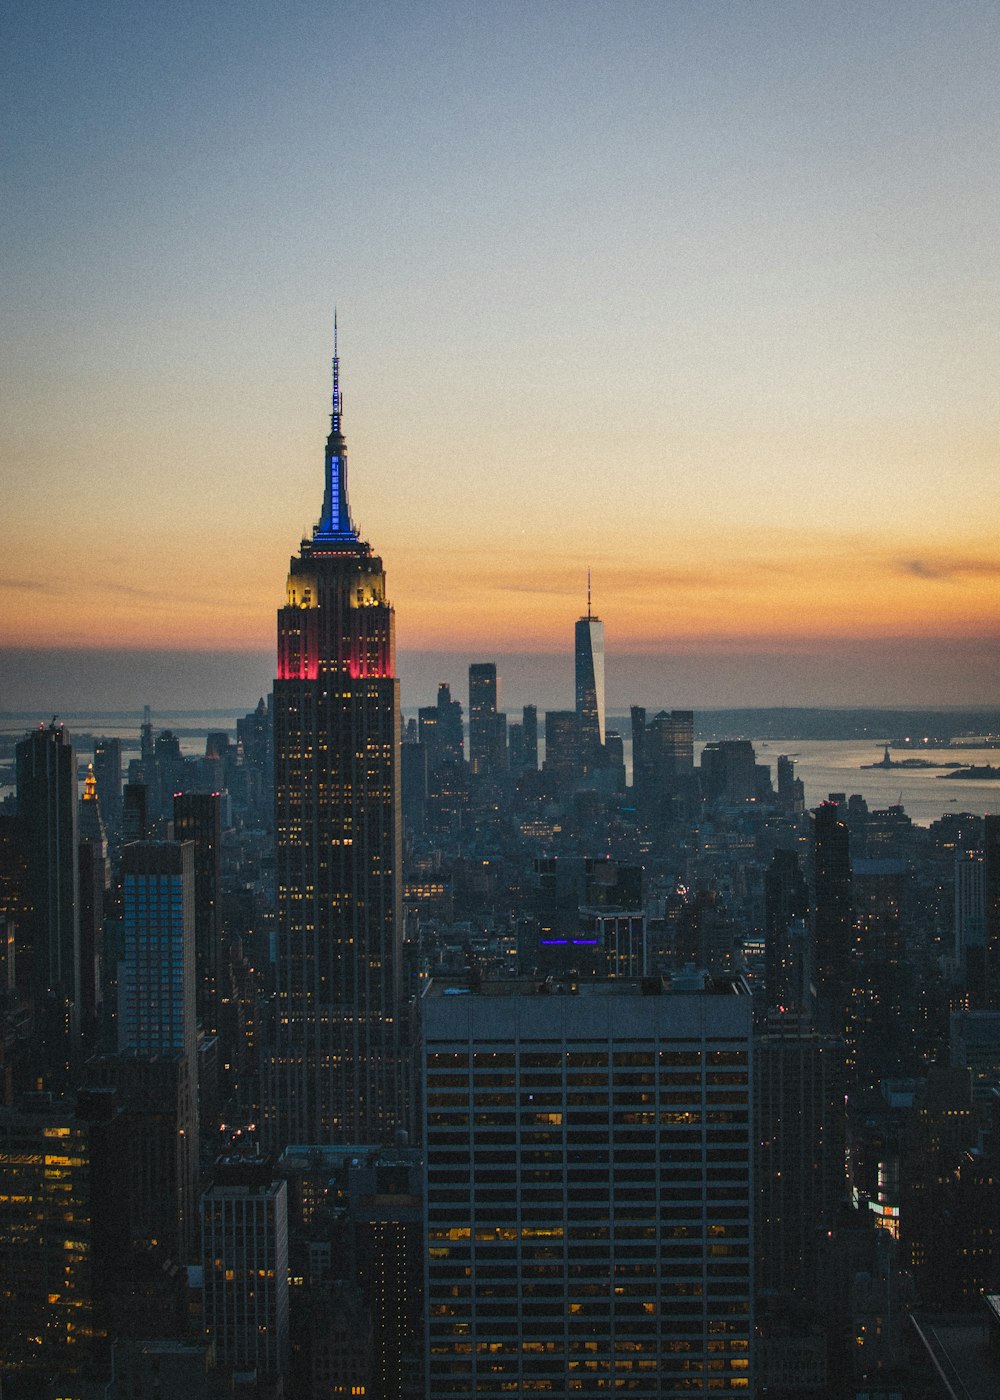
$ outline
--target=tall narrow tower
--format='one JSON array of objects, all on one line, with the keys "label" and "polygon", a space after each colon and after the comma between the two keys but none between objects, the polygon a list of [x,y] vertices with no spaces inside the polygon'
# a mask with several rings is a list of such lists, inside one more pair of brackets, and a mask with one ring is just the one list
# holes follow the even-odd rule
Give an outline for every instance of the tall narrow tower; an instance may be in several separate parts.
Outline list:
[{"label": "tall narrow tower", "polygon": [[278,660],[274,694],[275,808],[278,906],[275,1015],[264,1065],[263,1122],[268,1144],[383,1141],[400,1125],[404,1100],[399,1049],[401,907],[400,708],[395,666],[394,611],[386,599],[383,563],[359,537],[350,515],[335,329],[331,428],[325,450],[325,487],[321,518],[290,564],[285,605],[278,612]]},{"label": "tall narrow tower", "polygon": [[575,623],[575,670],[576,712],[578,716],[582,748],[588,758],[605,743],[604,625],[602,621],[592,614],[590,570],[588,568],[587,614]]}]

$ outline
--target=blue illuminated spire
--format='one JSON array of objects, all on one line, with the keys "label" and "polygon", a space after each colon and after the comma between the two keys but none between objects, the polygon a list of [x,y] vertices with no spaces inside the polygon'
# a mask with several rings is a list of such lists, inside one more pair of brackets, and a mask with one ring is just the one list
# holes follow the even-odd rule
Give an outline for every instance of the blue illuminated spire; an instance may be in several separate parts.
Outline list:
[{"label": "blue illuminated spire", "polygon": [[331,430],[326,444],[325,463],[325,487],[321,519],[314,529],[313,538],[320,540],[353,541],[357,539],[357,533],[351,519],[347,491],[347,465],[346,444],[341,429],[342,407],[339,383],[339,364],[337,314],[335,309],[334,324],[334,349],[332,365],[332,385]]}]

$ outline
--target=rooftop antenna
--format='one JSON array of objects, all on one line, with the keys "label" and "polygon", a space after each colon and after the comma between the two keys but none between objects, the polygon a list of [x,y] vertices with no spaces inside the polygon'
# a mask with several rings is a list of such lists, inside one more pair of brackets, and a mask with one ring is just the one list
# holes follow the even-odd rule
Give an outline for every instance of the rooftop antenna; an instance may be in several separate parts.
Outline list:
[{"label": "rooftop antenna", "polygon": [[589,621],[591,618],[591,569],[588,565],[587,574],[587,617]]},{"label": "rooftop antenna", "polygon": [[334,317],[334,347],[332,367],[333,375],[332,409],[331,424],[332,430],[339,433],[341,425],[341,415],[342,411],[339,384],[338,324],[337,323],[337,310],[335,306]]}]

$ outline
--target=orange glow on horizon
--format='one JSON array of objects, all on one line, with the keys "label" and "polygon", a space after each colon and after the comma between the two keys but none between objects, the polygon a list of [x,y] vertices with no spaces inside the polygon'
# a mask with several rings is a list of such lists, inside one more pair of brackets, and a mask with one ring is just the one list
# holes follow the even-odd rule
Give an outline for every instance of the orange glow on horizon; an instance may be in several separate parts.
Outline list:
[{"label": "orange glow on horizon", "polygon": [[[794,646],[807,639],[946,636],[974,638],[1000,634],[1000,560],[988,540],[932,541],[748,530],[728,533],[723,543],[668,535],[589,554],[525,543],[503,550],[389,538],[381,543],[401,648],[408,650],[560,651],[572,624],[585,608],[586,561],[593,565],[594,611],[606,622],[608,651],[655,652],[669,648],[700,649],[763,643]],[[91,560],[76,558],[33,586],[29,560],[9,560],[8,580],[23,569],[24,583],[1,583],[5,645],[260,650],[275,647],[275,615],[282,601],[289,548],[262,536],[255,540],[182,543],[103,571]]]}]

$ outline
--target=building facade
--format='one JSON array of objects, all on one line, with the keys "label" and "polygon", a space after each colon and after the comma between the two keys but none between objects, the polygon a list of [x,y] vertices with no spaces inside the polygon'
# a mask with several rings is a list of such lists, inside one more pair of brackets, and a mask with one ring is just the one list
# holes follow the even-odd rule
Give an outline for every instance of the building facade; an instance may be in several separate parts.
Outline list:
[{"label": "building facade", "polygon": [[132,844],[124,848],[121,861],[123,900],[124,960],[119,969],[118,1051],[146,1057],[180,1052],[194,1065],[197,1049],[195,982],[194,852],[193,843],[151,842]]},{"label": "building facade", "polygon": [[214,1185],[202,1198],[202,1260],[204,1268],[204,1326],[215,1342],[220,1363],[242,1371],[256,1371],[261,1378],[280,1375],[288,1367],[289,1351],[288,1223],[286,1181],[273,1178],[269,1162],[224,1160],[216,1164]]},{"label": "building facade", "polygon": [[424,1085],[427,1168],[425,1301],[428,1400],[449,1396],[494,1396],[538,1390],[560,1395],[627,1389],[630,1394],[665,1397],[715,1392],[750,1394],[752,1334],[751,1002],[742,983],[715,983],[705,991],[667,992],[660,980],[563,983],[520,981],[463,985],[432,982],[424,998]]},{"label": "building facade", "polygon": [[278,673],[274,688],[275,812],[278,909],[274,1012],[264,1059],[261,1120],[270,1147],[292,1142],[385,1141],[400,1123],[403,1103],[399,1048],[401,897],[400,703],[395,667],[394,611],[387,599],[383,564],[355,529],[348,506],[346,445],[342,434],[338,359],[335,344],[332,419],[325,455],[325,490],[321,518],[290,564],[286,603],[278,612]]}]

